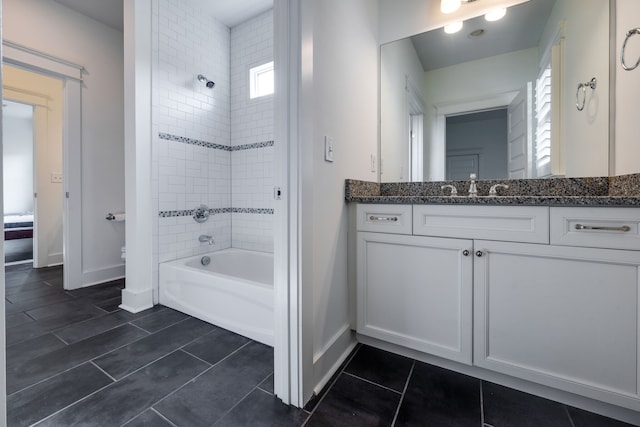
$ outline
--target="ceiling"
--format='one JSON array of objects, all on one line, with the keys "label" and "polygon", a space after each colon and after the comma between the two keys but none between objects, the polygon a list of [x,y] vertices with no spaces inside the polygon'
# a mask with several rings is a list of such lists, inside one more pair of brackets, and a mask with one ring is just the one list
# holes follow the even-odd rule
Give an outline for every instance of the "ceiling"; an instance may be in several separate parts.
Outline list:
[{"label": "ceiling", "polygon": [[[249,19],[273,7],[273,0],[186,0],[198,5],[209,15],[213,17],[227,26],[232,27]],[[119,31],[123,31],[123,0],[53,0],[75,11],[91,18]]]},{"label": "ceiling", "polygon": [[[543,30],[552,10],[556,0],[532,0],[509,8],[505,17],[498,21],[488,23],[483,16],[464,21],[464,28],[460,32],[453,34],[446,34],[441,28],[418,35],[411,38],[421,63],[425,71],[446,67],[465,62],[538,46]],[[480,29],[484,29],[484,34],[476,38],[469,37],[470,33]]]}]

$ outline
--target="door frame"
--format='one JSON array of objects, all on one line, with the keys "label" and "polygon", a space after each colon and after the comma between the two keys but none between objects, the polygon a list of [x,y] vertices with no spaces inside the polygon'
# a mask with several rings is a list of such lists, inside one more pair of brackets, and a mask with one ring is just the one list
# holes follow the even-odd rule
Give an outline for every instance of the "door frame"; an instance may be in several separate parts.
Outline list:
[{"label": "door frame", "polygon": [[63,106],[63,207],[63,289],[76,289],[82,286],[82,232],[81,227],[82,221],[82,203],[81,180],[82,176],[81,153],[81,90],[84,67],[50,55],[3,39],[2,44],[2,63],[62,80],[64,101]]},{"label": "door frame", "polygon": [[302,315],[300,253],[301,244],[300,221],[301,199],[299,179],[300,150],[297,143],[300,139],[299,102],[301,79],[301,37],[300,0],[274,0],[274,56],[276,87],[274,102],[275,132],[275,185],[280,191],[280,198],[276,198],[274,213],[274,322],[275,329],[274,356],[274,392],[284,403],[299,407],[304,406],[302,348],[303,338],[301,334]]}]

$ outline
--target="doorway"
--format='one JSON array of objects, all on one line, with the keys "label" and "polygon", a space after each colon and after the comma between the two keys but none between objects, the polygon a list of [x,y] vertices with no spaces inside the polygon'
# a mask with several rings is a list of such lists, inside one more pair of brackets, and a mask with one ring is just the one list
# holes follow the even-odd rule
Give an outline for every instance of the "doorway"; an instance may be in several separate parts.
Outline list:
[{"label": "doorway", "polygon": [[[49,267],[63,264],[63,131],[62,127],[64,95],[62,80],[8,65],[3,65],[3,100],[21,112],[26,119],[16,119],[16,126],[5,129],[14,134],[4,134],[7,147],[2,155],[6,171],[4,175],[5,226],[5,242],[13,240],[20,241],[17,237],[32,238],[32,250],[33,268]],[[21,244],[9,242],[9,246],[22,246],[25,251],[29,241],[25,240]],[[14,233],[8,228],[19,228],[21,233]]]},{"label": "doorway", "polygon": [[5,266],[29,263],[33,262],[34,198],[34,134],[33,130],[34,112],[34,105],[3,100],[3,163],[4,229]]},{"label": "doorway", "polygon": [[506,108],[461,114],[446,117],[446,180],[467,180],[472,172],[480,179],[506,179],[508,175],[508,117]]}]

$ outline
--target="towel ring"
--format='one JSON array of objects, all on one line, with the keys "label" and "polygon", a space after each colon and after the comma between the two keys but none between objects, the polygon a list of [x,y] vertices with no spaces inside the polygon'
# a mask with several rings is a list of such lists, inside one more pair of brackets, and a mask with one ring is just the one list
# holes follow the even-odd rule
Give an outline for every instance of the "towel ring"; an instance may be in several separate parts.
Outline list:
[{"label": "towel ring", "polygon": [[[597,86],[597,81],[594,76],[591,80],[585,83],[579,83],[577,87],[576,98],[576,106],[578,111],[583,111],[586,104],[586,91],[587,87],[592,88],[590,89],[595,90]],[[580,100],[580,95],[582,89],[582,100]]]},{"label": "towel ring", "polygon": [[631,71],[637,68],[640,64],[640,57],[634,66],[628,66],[625,61],[625,52],[627,43],[630,38],[635,35],[640,35],[640,28],[636,28],[628,31],[624,40],[621,53],[621,62],[623,69],[627,71]]}]

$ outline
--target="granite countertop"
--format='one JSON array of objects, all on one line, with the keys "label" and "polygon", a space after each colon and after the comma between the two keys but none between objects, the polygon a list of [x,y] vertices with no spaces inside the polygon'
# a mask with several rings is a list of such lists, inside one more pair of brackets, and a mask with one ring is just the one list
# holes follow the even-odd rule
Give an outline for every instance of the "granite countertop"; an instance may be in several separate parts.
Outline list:
[{"label": "granite countertop", "polygon": [[[560,206],[640,207],[640,174],[611,177],[583,178],[561,178],[518,180],[477,180],[478,197],[467,197],[466,193],[469,187],[470,181],[449,181],[406,183],[378,183],[354,180],[345,180],[345,198],[347,202],[357,203],[404,204],[442,204]],[[455,196],[443,195],[442,185],[453,184],[461,195]],[[508,189],[498,189],[498,196],[488,196],[488,191],[491,186],[498,183],[510,185]]]}]

